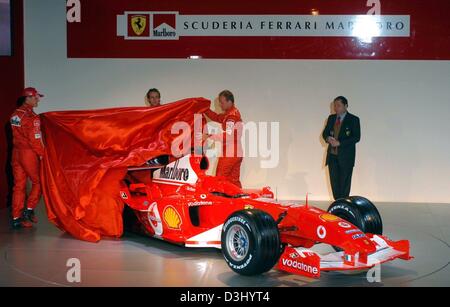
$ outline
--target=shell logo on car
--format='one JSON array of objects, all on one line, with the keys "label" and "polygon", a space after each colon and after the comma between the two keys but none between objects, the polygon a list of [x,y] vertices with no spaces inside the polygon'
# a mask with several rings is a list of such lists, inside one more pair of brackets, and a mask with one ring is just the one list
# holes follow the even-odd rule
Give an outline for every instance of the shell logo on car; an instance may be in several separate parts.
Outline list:
[{"label": "shell logo on car", "polygon": [[163,214],[163,219],[170,229],[174,229],[179,230],[182,223],[181,217],[175,208],[171,206],[167,206],[164,211]]}]

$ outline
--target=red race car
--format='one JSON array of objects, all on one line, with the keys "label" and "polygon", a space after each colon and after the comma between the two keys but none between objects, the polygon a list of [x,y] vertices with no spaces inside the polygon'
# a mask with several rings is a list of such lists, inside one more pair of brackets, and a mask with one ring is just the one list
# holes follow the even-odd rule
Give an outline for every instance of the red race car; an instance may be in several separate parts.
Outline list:
[{"label": "red race car", "polygon": [[[382,235],[382,220],[375,206],[368,200],[362,197],[355,196],[333,202],[327,212],[306,204],[296,203],[286,204],[275,201],[273,192],[267,187],[260,190],[243,190],[229,182],[224,178],[205,175],[209,165],[208,159],[203,156],[188,155],[170,162],[168,156],[161,156],[149,161],[142,167],[130,168],[127,175],[121,184],[120,195],[126,205],[132,209],[145,232],[150,236],[188,247],[211,247],[221,249],[225,260],[232,270],[243,275],[254,275],[270,271],[278,262],[278,269],[311,277],[319,277],[321,271],[369,269],[377,264],[398,258],[406,260],[410,259],[408,240],[393,241]],[[336,251],[323,255],[309,249],[320,242],[333,246]]]}]

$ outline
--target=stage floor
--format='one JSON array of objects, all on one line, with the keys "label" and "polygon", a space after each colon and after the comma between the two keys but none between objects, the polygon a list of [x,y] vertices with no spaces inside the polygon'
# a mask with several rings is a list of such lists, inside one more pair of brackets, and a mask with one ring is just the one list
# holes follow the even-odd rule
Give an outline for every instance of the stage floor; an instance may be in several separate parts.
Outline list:
[{"label": "stage floor", "polygon": [[[211,249],[190,249],[173,245],[159,240],[127,233],[120,239],[105,239],[98,243],[90,243],[77,240],[61,232],[46,220],[42,202],[38,210],[39,224],[33,229],[11,230],[6,209],[0,210],[0,286],[186,286],[199,287],[222,286],[248,286],[252,287],[275,286],[450,286],[450,204],[382,203],[376,204],[384,220],[385,234],[394,239],[409,239],[411,243],[411,255],[416,258],[409,261],[397,260],[381,265],[381,282],[368,283],[365,272],[349,273],[322,273],[321,278],[317,280],[289,274],[274,269],[264,275],[249,277],[237,275],[228,268],[219,250]],[[81,268],[81,283],[69,283],[66,276],[69,269],[66,265],[69,258],[76,258],[80,260]],[[326,209],[329,203],[315,202],[314,205]]]}]

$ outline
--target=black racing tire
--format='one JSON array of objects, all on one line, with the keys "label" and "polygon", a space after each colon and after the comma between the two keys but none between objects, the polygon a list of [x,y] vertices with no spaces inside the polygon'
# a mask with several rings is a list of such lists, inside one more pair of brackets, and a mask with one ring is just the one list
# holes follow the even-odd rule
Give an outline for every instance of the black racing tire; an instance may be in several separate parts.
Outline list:
[{"label": "black racing tire", "polygon": [[123,226],[123,230],[126,231],[137,233],[137,229],[141,228],[140,227],[140,222],[137,217],[133,209],[128,206],[129,205],[124,205],[122,216]]},{"label": "black racing tire", "polygon": [[358,196],[351,196],[347,198],[338,199],[329,206],[328,212],[341,218],[351,223],[356,226],[365,233],[369,233],[373,234],[382,235],[383,229],[382,219],[377,209],[373,203],[364,197]]},{"label": "black racing tire", "polygon": [[[248,276],[261,274],[270,270],[277,262],[281,254],[281,242],[277,224],[271,215],[261,210],[252,209],[250,210],[243,210],[235,212],[228,217],[222,228],[221,241],[222,252],[225,260],[230,268],[235,272],[239,274]],[[241,242],[243,246],[236,246],[237,242]]]}]

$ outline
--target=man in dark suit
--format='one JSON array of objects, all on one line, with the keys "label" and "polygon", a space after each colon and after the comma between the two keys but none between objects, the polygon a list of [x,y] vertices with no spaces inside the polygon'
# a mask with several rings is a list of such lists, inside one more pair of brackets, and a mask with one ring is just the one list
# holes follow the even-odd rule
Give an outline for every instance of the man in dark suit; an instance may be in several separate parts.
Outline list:
[{"label": "man in dark suit", "polygon": [[326,126],[322,134],[323,139],[329,144],[327,151],[326,165],[328,165],[331,185],[334,199],[345,198],[350,195],[352,173],[355,162],[356,145],[360,140],[360,121],[358,117],[347,112],[348,104],[347,98],[340,96],[335,98],[333,103],[335,114],[329,115]]}]

